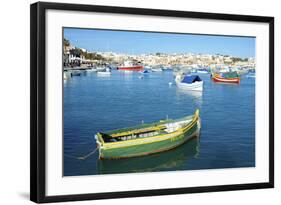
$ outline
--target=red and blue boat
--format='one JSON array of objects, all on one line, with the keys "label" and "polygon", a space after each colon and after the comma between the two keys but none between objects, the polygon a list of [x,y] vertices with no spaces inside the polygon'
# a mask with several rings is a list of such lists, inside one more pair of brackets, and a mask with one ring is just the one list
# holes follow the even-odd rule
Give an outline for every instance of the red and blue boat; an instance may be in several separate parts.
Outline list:
[{"label": "red and blue boat", "polygon": [[120,66],[117,67],[117,70],[130,71],[142,71],[144,68],[144,66],[137,64],[133,64],[127,61],[126,62],[125,60],[124,65]]}]

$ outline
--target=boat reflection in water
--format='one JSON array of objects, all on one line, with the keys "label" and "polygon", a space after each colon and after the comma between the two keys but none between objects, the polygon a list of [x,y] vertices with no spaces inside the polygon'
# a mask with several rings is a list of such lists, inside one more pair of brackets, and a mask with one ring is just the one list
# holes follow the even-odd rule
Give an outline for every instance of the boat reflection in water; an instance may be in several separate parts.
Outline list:
[{"label": "boat reflection in water", "polygon": [[133,78],[134,74],[133,71],[118,71],[121,72],[123,75],[123,80],[131,82]]},{"label": "boat reflection in water", "polygon": [[177,93],[179,94],[188,95],[195,98],[202,99],[202,92],[198,91],[187,90],[181,89],[177,89]]},{"label": "boat reflection in water", "polygon": [[188,97],[195,103],[197,107],[201,107],[203,100],[202,96],[203,96],[202,92],[200,91],[185,90],[183,89],[177,88],[176,93],[176,94],[179,99],[181,98],[186,99],[184,98]]},{"label": "boat reflection in water", "polygon": [[189,160],[197,158],[199,154],[199,137],[194,137],[181,146],[178,147],[169,151],[142,157],[114,160],[98,160],[97,165],[97,172],[100,174],[128,173],[131,172],[150,172],[154,171],[185,170],[188,165]]}]

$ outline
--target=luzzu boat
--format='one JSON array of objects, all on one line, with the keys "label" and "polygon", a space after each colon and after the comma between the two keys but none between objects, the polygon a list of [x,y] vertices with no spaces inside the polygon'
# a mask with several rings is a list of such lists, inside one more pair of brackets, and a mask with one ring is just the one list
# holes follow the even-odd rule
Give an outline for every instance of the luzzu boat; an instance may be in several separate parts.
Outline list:
[{"label": "luzzu boat", "polygon": [[99,159],[116,159],[143,156],[151,154],[166,151],[178,147],[184,143],[188,140],[194,137],[199,136],[201,125],[198,108],[193,115],[184,117],[184,118],[174,120],[170,119],[166,120],[162,120],[156,123],[149,124],[145,124],[138,126],[134,127],[115,130],[103,133],[99,132],[95,136],[99,151]]},{"label": "luzzu boat", "polygon": [[239,84],[240,82],[240,78],[236,72],[230,72],[228,73],[221,73],[223,74],[214,73],[212,74],[212,78],[214,82],[225,83],[235,83]]}]

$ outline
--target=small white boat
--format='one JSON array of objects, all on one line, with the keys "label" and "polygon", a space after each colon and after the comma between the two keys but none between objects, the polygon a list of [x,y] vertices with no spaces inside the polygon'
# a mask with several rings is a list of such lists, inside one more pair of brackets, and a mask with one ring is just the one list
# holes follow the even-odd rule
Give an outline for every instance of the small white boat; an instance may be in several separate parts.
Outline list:
[{"label": "small white boat", "polygon": [[105,68],[107,69],[101,71],[97,71],[97,75],[104,76],[110,76],[111,74],[111,72],[109,68]]},{"label": "small white boat", "polygon": [[160,67],[155,67],[150,70],[153,72],[162,72],[164,70]]},{"label": "small white boat", "polygon": [[67,76],[65,72],[63,74],[64,80],[67,80]]},{"label": "small white boat", "polygon": [[93,68],[87,69],[87,72],[97,72],[98,71],[97,68],[91,67]]},{"label": "small white boat", "polygon": [[198,91],[202,91],[203,89],[203,82],[201,78],[197,75],[177,75],[175,81],[177,86],[182,89],[189,90]]},{"label": "small white boat", "polygon": [[100,67],[96,67],[96,69],[99,73],[99,71],[103,71],[107,69],[104,67],[98,66]]}]

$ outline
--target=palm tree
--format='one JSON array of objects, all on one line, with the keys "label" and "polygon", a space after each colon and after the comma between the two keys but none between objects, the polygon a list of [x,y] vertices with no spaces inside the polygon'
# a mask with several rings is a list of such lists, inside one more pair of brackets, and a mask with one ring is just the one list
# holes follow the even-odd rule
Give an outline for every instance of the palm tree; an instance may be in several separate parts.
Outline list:
[{"label": "palm tree", "polygon": [[65,47],[68,46],[70,46],[70,44],[69,40],[68,40],[64,38],[64,42],[63,42]]}]

